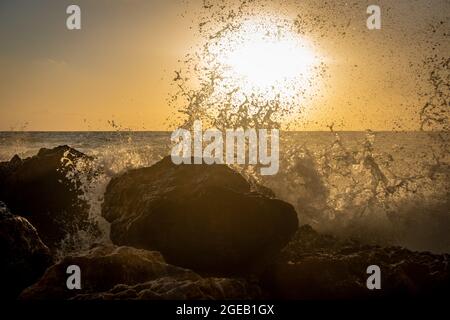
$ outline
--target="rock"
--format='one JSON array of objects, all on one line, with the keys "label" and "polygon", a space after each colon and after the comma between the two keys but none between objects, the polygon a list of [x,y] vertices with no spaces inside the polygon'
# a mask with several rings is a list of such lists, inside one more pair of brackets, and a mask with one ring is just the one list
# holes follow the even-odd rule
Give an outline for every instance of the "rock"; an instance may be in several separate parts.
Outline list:
[{"label": "rock", "polygon": [[81,192],[79,188],[80,181],[72,174],[78,161],[88,159],[86,155],[67,146],[60,146],[53,149],[40,149],[37,155],[26,159],[21,159],[16,155],[8,162],[0,162],[0,200],[4,201],[13,213],[27,218],[35,226],[44,242],[52,249],[58,246],[59,242],[68,234],[88,227],[88,205],[79,199]]},{"label": "rock", "polygon": [[[414,252],[398,247],[384,247],[369,245],[364,245],[354,241],[340,240],[331,236],[318,234],[309,226],[301,226],[289,245],[284,248],[279,260],[270,267],[264,276],[263,282],[263,288],[271,292],[272,296],[279,299],[336,299],[380,297],[390,297],[431,296],[442,297],[447,296],[450,288],[450,255],[446,254],[440,255],[423,252]],[[366,281],[369,276],[365,271],[369,265],[378,265],[381,270],[381,290],[367,290]]]},{"label": "rock", "polygon": [[101,214],[111,223],[111,240],[116,244],[160,251],[169,263],[216,275],[239,274],[255,271],[273,258],[288,241],[298,228],[298,219],[294,208],[289,204],[260,193],[238,173],[224,165],[174,165],[168,156],[151,167],[131,170],[111,181],[107,188]]},{"label": "rock", "polygon": [[80,294],[75,296],[73,300],[139,300],[238,300],[257,299],[261,297],[261,289],[256,285],[251,285],[245,280],[241,279],[219,278],[202,278],[196,274],[183,277],[165,277],[132,286],[128,285],[118,285],[106,292],[90,294]]},{"label": "rock", "polygon": [[[115,299],[231,299],[259,298],[260,294],[260,288],[241,279],[209,278],[203,278],[190,270],[167,264],[159,252],[142,250],[129,247],[118,247],[110,245],[100,245],[85,252],[66,257],[48,270],[38,282],[23,291],[20,298],[25,300],[46,299],[104,300]],[[81,290],[70,290],[66,288],[66,270],[69,265],[78,265],[81,270]]]},{"label": "rock", "polygon": [[0,281],[2,289],[0,294],[0,298],[15,299],[22,290],[36,281],[52,263],[52,258],[49,250],[40,239],[36,230],[25,218],[12,215],[3,203],[0,201]]}]

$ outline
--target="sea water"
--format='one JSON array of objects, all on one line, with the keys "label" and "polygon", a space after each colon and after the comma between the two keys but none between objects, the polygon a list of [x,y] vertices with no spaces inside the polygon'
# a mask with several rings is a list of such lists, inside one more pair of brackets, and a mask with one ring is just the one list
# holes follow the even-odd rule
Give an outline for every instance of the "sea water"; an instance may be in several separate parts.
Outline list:
[{"label": "sea water", "polygon": [[[387,245],[401,245],[416,250],[427,250],[437,252],[450,252],[449,167],[450,160],[448,149],[443,148],[442,141],[447,142],[449,137],[448,133],[406,132],[280,132],[280,171],[274,176],[260,176],[257,166],[233,166],[244,175],[272,189],[277,197],[292,204],[296,208],[301,224],[309,224],[319,231],[332,233],[339,236],[356,238],[362,241]],[[91,219],[99,224],[102,234],[101,238],[87,234],[69,235],[66,241],[78,243],[80,249],[99,241],[109,241],[108,224],[101,216],[101,206],[106,186],[112,177],[119,175],[129,169],[150,166],[165,156],[170,155],[170,132],[139,132],[125,131],[103,132],[0,132],[0,161],[6,161],[16,154],[23,158],[35,155],[41,147],[50,148],[65,144],[94,157],[94,162],[88,165],[101,169],[102,174],[93,179],[82,177],[87,169],[80,165],[73,174],[82,180],[83,199],[89,203]]]}]

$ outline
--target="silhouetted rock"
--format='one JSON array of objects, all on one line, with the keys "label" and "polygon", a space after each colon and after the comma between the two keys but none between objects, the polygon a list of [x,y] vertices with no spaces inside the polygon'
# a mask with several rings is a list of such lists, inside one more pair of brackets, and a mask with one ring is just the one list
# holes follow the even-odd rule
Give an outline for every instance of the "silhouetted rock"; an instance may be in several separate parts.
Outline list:
[{"label": "silhouetted rock", "polygon": [[297,215],[293,207],[289,204],[260,193],[239,174],[225,165],[174,165],[169,156],[150,167],[131,170],[111,181],[107,188],[101,214],[111,223],[111,239],[116,244],[161,251],[169,263],[213,274],[241,274],[252,271],[273,259],[274,255],[287,243],[298,227]]},{"label": "silhouetted rock", "polygon": [[178,277],[165,277],[135,285],[118,285],[106,292],[76,295],[73,300],[135,300],[235,300],[240,300],[257,299],[261,297],[261,290],[257,285],[253,285],[242,279],[222,278],[201,278],[198,274]]},{"label": "silhouetted rock", "polygon": [[49,250],[40,239],[36,230],[25,218],[12,215],[3,203],[0,201],[0,281],[1,285],[0,298],[15,299],[22,290],[36,281],[52,263],[52,259]]},{"label": "silhouetted rock", "polygon": [[60,146],[53,149],[40,149],[37,155],[22,160],[16,155],[8,162],[0,162],[0,200],[4,201],[12,213],[25,217],[35,226],[44,242],[51,248],[55,248],[58,244],[67,234],[86,227],[88,215],[87,204],[79,199],[81,192],[78,187],[80,182],[72,173],[77,162],[81,159],[89,159],[86,155],[67,146]]},{"label": "silhouetted rock", "polygon": [[[129,247],[120,247],[101,245],[83,253],[72,256],[68,256],[50,268],[38,282],[23,291],[20,298],[25,300],[46,299],[106,300],[111,299],[243,299],[258,298],[261,293],[259,287],[240,279],[212,278],[203,278],[190,270],[167,264],[159,252],[142,250]],[[67,268],[70,264],[80,266],[81,274],[81,289],[70,290],[66,288]]]},{"label": "silhouetted rock", "polygon": [[[322,235],[313,230],[309,225],[300,227],[290,244],[284,248],[280,259],[270,267],[264,277],[263,283],[266,290],[270,291],[273,297],[284,299],[335,299],[381,297],[432,296],[442,297],[448,294],[450,287],[450,254],[437,255],[426,252],[414,252],[398,247],[385,247],[365,245],[349,240],[340,240],[328,235]],[[381,270],[381,290],[369,290],[366,285],[367,278],[371,275],[366,273],[369,265],[378,265]]]}]

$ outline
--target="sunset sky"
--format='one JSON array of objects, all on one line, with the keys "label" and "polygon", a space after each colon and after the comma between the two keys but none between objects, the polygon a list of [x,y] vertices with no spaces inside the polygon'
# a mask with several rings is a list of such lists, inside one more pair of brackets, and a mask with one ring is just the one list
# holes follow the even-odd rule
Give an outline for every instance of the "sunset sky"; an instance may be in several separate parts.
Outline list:
[{"label": "sunset sky", "polygon": [[[113,120],[122,127],[137,130],[167,130],[165,119],[174,111],[167,102],[175,72],[180,68],[178,60],[202,43],[197,30],[197,14],[202,6],[201,1],[174,0],[166,1],[123,0],[65,1],[1,0],[0,5],[0,130],[112,130],[107,120]],[[298,16],[316,14],[322,16],[325,35],[320,37],[314,27],[310,37],[316,51],[328,65],[327,76],[317,81],[317,98],[313,100],[305,117],[295,128],[301,130],[327,130],[326,125],[333,123],[338,130],[416,130],[419,126],[418,112],[426,100],[420,94],[427,91],[427,69],[422,67],[422,60],[434,54],[446,56],[450,50],[449,38],[431,27],[443,21],[447,27],[450,16],[450,2],[443,0],[425,1],[394,0],[390,1],[336,1],[332,8],[318,5],[316,1],[289,1],[282,6],[270,5],[271,14],[293,19]],[[66,9],[69,4],[78,4],[82,11],[82,29],[73,31],[66,30]],[[371,31],[366,28],[366,7],[371,4],[378,4],[382,11],[382,29]],[[442,43],[432,50],[430,43]]]}]

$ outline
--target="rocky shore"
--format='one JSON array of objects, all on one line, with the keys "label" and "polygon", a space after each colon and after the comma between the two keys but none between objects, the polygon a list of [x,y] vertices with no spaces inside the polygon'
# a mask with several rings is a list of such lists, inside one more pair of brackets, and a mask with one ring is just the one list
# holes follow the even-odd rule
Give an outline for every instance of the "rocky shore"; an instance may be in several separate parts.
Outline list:
[{"label": "rocky shore", "polygon": [[[94,233],[96,228],[88,218],[88,205],[80,195],[77,177],[70,173],[79,160],[89,161],[90,157],[67,146],[51,149],[41,149],[36,156],[25,159],[16,156],[8,162],[0,163],[0,252],[3,298],[31,300],[62,299],[66,300],[169,299],[352,299],[423,296],[430,297],[448,295],[449,283],[449,255],[414,252],[398,247],[381,247],[321,234],[306,225],[298,227],[302,212],[296,212],[293,206],[276,198],[270,190],[247,180],[225,165],[175,165],[166,157],[150,167],[130,170],[112,179],[107,187],[102,208],[102,215],[111,225],[110,244],[93,244],[90,249],[73,253],[57,260],[54,252],[66,234],[84,228]],[[382,274],[382,290],[369,290],[366,286],[366,267],[374,264],[380,266]],[[66,285],[67,269],[72,264],[81,268],[81,290],[69,290]]]}]

